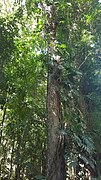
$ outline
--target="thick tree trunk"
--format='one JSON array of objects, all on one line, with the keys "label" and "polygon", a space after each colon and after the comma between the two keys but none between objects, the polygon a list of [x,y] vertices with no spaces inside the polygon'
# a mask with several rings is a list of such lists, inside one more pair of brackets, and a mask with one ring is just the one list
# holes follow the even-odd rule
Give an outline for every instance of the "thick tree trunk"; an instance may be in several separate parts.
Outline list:
[{"label": "thick tree trunk", "polygon": [[[61,127],[61,115],[60,104],[60,100],[59,93],[57,89],[58,85],[57,79],[54,74],[54,72],[51,74],[49,74],[48,79],[47,97],[47,134],[48,138],[46,139],[48,140],[47,145],[48,146],[47,155],[48,162],[47,165],[47,180],[64,180],[65,178],[65,174],[64,157],[64,145],[63,138],[59,132],[59,131]],[[57,69],[53,70],[56,71],[56,70]]]},{"label": "thick tree trunk", "polygon": [[58,88],[58,82],[60,74],[58,67],[60,58],[58,55],[58,53],[56,47],[56,42],[57,42],[56,38],[56,34],[58,22],[58,18],[56,14],[56,7],[54,3],[52,5],[48,6],[47,5],[45,6],[42,4],[43,11],[45,11],[45,9],[49,9],[49,11],[47,15],[47,21],[45,27],[46,33],[48,38],[47,39],[47,51],[49,59],[48,69],[47,92],[47,180],[63,180],[65,179],[65,175],[64,156],[64,141],[62,136],[60,132],[61,126],[61,110],[60,103],[61,105],[60,98]]}]

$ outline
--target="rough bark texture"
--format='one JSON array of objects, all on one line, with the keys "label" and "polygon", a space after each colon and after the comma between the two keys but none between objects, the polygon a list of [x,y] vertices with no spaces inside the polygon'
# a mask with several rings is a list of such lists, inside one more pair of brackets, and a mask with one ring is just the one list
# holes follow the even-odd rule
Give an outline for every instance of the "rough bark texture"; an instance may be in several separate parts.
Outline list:
[{"label": "rough bark texture", "polygon": [[48,149],[47,156],[48,160],[47,169],[47,180],[63,180],[65,179],[64,170],[64,150],[63,139],[60,134],[59,131],[59,130],[61,127],[61,118],[60,103],[60,99],[59,94],[57,90],[57,78],[53,75],[54,73],[53,74],[49,74],[48,79],[48,86],[47,93],[48,91],[47,98],[47,123],[48,141]]},{"label": "rough bark texture", "polygon": [[[47,25],[45,29],[47,34],[48,39],[47,40],[47,47],[49,60],[48,69],[47,97],[47,180],[63,180],[65,179],[64,153],[64,141],[62,136],[60,132],[59,131],[61,128],[61,113],[60,100],[58,88],[59,71],[58,67],[59,63],[58,59],[60,61],[56,47],[56,33],[58,24],[57,20],[56,7],[54,3],[48,7],[48,9],[50,9],[47,16]],[[45,8],[46,7],[42,8],[45,9]]]}]

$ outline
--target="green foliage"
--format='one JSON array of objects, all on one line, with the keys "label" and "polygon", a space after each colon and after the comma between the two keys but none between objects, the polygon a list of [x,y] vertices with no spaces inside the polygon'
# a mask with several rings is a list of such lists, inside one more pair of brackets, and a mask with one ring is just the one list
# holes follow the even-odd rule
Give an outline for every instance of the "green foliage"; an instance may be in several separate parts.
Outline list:
[{"label": "green foliage", "polygon": [[[54,26],[56,23],[56,35],[55,44],[51,44],[52,48],[55,48],[60,60],[58,67],[60,75],[57,89],[60,95],[62,110],[63,127],[60,130],[60,135],[64,136],[66,140],[65,155],[67,167],[76,169],[82,160],[83,164],[89,169],[95,172],[96,164],[100,164],[99,160],[94,157],[95,152],[101,154],[100,134],[101,128],[101,122],[100,124],[101,115],[100,111],[101,105],[101,96],[100,91],[101,87],[100,78],[101,71],[100,70],[100,62],[101,56],[100,51],[101,35],[100,21],[101,23],[101,4],[92,0],[79,0],[68,2],[66,0],[58,1],[43,1],[35,0],[31,1],[27,0],[24,7],[20,0],[13,12],[4,18],[0,18],[0,99],[1,111],[0,109],[1,139],[1,175],[2,179],[6,178],[11,179],[44,179],[46,170],[46,148],[47,150],[46,135],[47,128],[46,125],[46,110],[47,88],[47,80],[48,68],[51,69],[58,65],[57,64],[48,52],[48,42],[51,31],[47,33],[46,29],[47,21],[52,21]],[[55,16],[52,20],[50,13],[50,9],[53,3],[55,7]],[[67,175],[70,177],[69,170]]]},{"label": "green foliage", "polygon": [[[4,105],[3,103],[4,108],[2,110],[2,114],[6,107],[6,112],[5,117],[2,117],[1,124],[2,128],[1,147],[2,158],[1,162],[1,174],[2,178],[8,177],[11,179],[15,178],[20,178],[23,176],[22,172],[26,170],[25,174],[25,178],[32,179],[37,175],[41,173],[42,154],[44,150],[45,136],[45,99],[46,83],[45,70],[43,70],[43,63],[42,61],[43,57],[42,53],[37,54],[37,49],[40,45],[42,37],[40,35],[40,40],[38,43],[38,33],[37,35],[31,30],[28,31],[28,28],[22,27],[19,31],[16,29],[17,34],[13,33],[13,29],[9,29],[11,26],[12,28],[11,21],[7,24],[3,24],[4,30],[1,29],[4,34],[1,39],[3,43],[3,50],[1,54],[1,60],[3,64],[2,70],[5,76],[5,83],[6,89],[2,84],[2,88],[6,95]],[[14,17],[20,19],[19,14],[16,13]],[[3,99],[4,101],[4,95],[1,90]],[[32,25],[30,21],[28,26]],[[21,174],[17,174],[19,170]],[[15,167],[15,173],[13,168],[13,167]],[[4,62],[5,59],[6,65]]]}]

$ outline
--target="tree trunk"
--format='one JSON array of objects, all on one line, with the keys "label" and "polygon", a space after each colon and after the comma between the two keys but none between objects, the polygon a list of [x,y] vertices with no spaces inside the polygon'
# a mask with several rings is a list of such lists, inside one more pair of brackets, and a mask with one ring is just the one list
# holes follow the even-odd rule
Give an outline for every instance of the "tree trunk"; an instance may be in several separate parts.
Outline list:
[{"label": "tree trunk", "polygon": [[14,150],[15,141],[13,141],[12,148],[11,156],[10,165],[10,169],[9,180],[12,178],[13,166],[13,162]]},{"label": "tree trunk", "polygon": [[[60,100],[59,93],[57,89],[58,85],[58,82],[56,77],[54,73],[54,72],[49,74],[48,79],[47,97],[47,129],[48,135],[47,133],[48,139],[47,137],[48,142],[47,143],[48,147],[47,154],[48,163],[47,166],[47,180],[63,180],[65,179],[65,175],[64,156],[64,145],[63,138],[59,132],[59,130],[61,127],[61,115],[60,104]],[[56,71],[56,69],[52,70],[55,71]]]},{"label": "tree trunk", "polygon": [[[49,62],[48,67],[48,71],[47,90],[47,180],[63,180],[65,179],[64,150],[64,139],[60,132],[61,126],[61,110],[60,103],[61,105],[60,98],[58,87],[58,81],[60,77],[60,72],[58,67],[60,59],[56,47],[56,42],[57,42],[56,38],[56,34],[58,22],[57,20],[58,18],[56,14],[56,7],[54,3],[48,7],[46,8],[49,9],[50,9],[50,11],[47,16],[47,21],[45,27],[46,33],[48,38],[47,39],[47,50]],[[42,3],[43,10],[43,12],[47,5],[45,7]]]},{"label": "tree trunk", "polygon": [[15,180],[20,180],[20,176],[21,166],[21,161],[20,163],[21,159],[20,151],[21,143],[21,136],[19,135],[17,135],[17,143],[18,145],[16,153],[16,158],[17,160],[16,165],[15,176]]}]

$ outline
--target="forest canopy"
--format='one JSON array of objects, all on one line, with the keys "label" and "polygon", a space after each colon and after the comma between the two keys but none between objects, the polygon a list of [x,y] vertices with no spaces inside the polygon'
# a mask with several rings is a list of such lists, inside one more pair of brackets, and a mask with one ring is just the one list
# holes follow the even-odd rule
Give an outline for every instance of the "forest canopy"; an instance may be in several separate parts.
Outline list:
[{"label": "forest canopy", "polygon": [[101,92],[101,18],[101,2],[97,0],[25,0],[2,0],[0,3],[0,144],[0,171],[1,180],[75,180],[82,179],[86,180],[101,179]]}]

